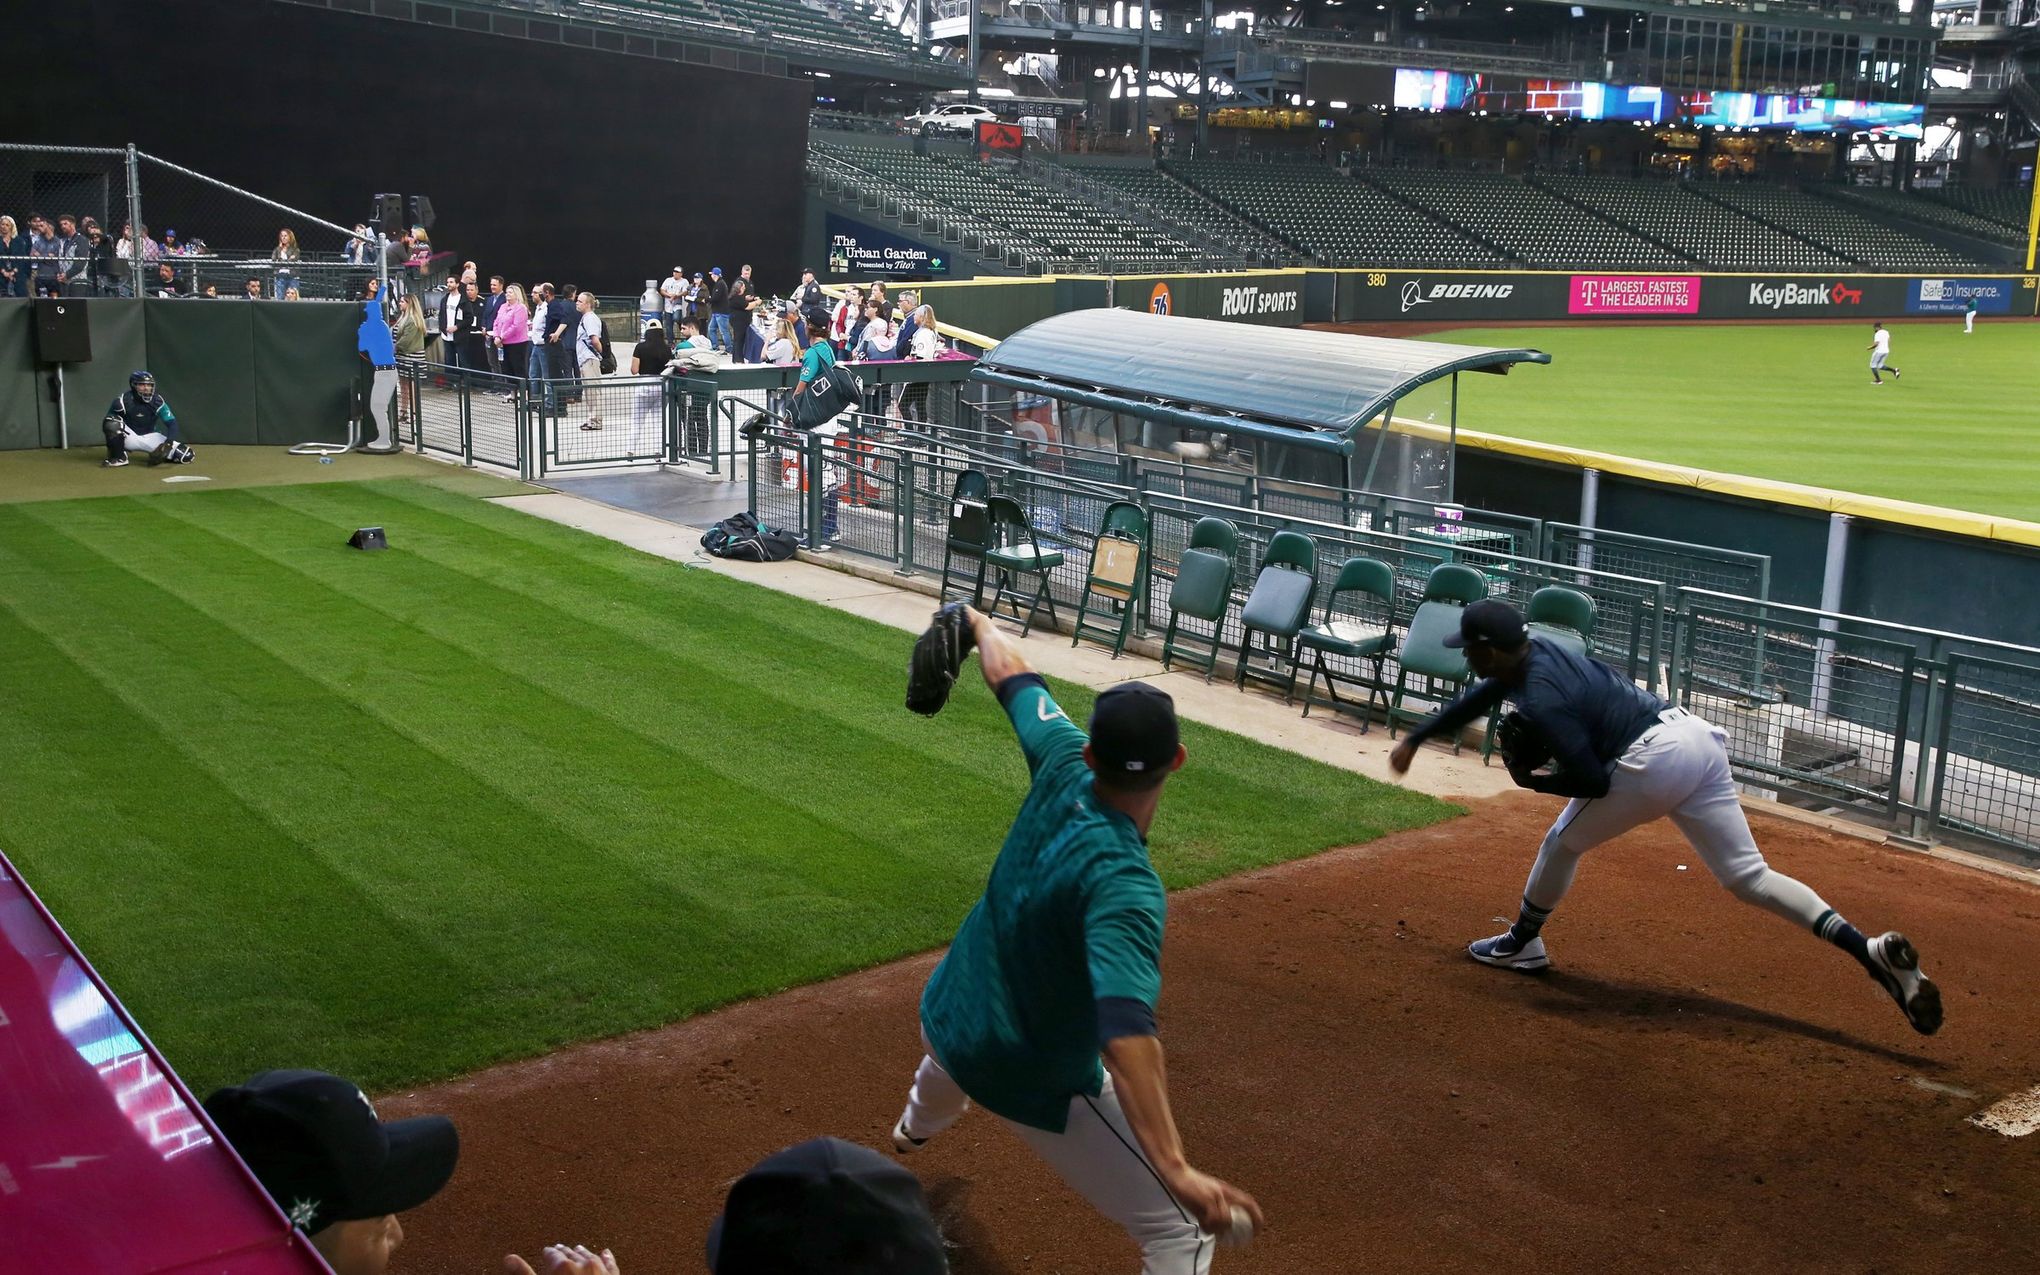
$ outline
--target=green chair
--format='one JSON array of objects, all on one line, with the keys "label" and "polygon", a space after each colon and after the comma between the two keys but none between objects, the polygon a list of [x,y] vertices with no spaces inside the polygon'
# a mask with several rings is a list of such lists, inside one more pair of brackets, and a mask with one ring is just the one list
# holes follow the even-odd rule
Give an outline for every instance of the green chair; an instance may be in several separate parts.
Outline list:
[{"label": "green chair", "polygon": [[[1322,622],[1307,626],[1298,634],[1298,646],[1311,654],[1311,671],[1305,694],[1303,716],[1309,716],[1316,680],[1323,675],[1334,710],[1343,704],[1335,687],[1339,680],[1368,687],[1368,702],[1361,715],[1362,734],[1369,729],[1377,701],[1386,707],[1388,690],[1382,672],[1385,658],[1395,647],[1396,586],[1392,569],[1383,561],[1359,555],[1343,563],[1328,596]],[[1326,663],[1327,655],[1373,662],[1372,680],[1339,675]]]},{"label": "green chair", "polygon": [[[1532,594],[1526,612],[1526,628],[1531,636],[1542,639],[1582,657],[1588,657],[1596,620],[1596,609],[1593,600],[1583,592],[1564,586],[1551,585],[1541,588]],[[1482,744],[1482,758],[1484,765],[1490,761],[1494,748],[1496,717],[1490,716]]]},{"label": "green chair", "polygon": [[973,606],[979,605],[986,571],[985,555],[992,546],[992,531],[987,502],[990,496],[990,479],[982,470],[966,469],[959,474],[953,487],[948,514],[939,600],[949,601],[953,579],[965,579],[960,571],[953,573],[952,564],[958,557],[975,562],[975,571],[970,577],[969,599]]},{"label": "green chair", "polygon": [[[1398,656],[1398,678],[1387,718],[1392,739],[1401,720],[1420,720],[1424,714],[1404,711],[1403,704],[1412,674],[1424,679],[1420,694],[1430,700],[1443,701],[1472,679],[1461,650],[1443,646],[1443,638],[1459,632],[1461,614],[1467,604],[1487,596],[1486,580],[1476,569],[1460,564],[1444,564],[1435,568],[1428,579],[1423,598],[1411,619]],[[1461,745],[1456,735],[1452,744],[1456,755]]]},{"label": "green chair", "polygon": [[[1087,571],[1072,638],[1074,648],[1085,634],[1112,641],[1112,658],[1122,653],[1130,633],[1146,555],[1149,525],[1146,512],[1133,502],[1115,501],[1104,512]],[[1099,600],[1094,612],[1093,598]]]},{"label": "green chair", "polygon": [[[1294,677],[1297,670],[1297,637],[1307,621],[1315,593],[1316,541],[1301,532],[1283,530],[1270,539],[1251,593],[1242,608],[1242,632],[1235,672],[1235,686],[1242,691],[1248,678],[1284,688],[1285,700],[1293,700]],[[1266,656],[1276,667],[1264,670],[1252,667],[1255,656]],[[1286,678],[1279,670],[1284,661],[1288,667]]]},{"label": "green chair", "polygon": [[[989,614],[995,614],[1002,602],[1014,607],[1014,618],[1021,621],[1021,636],[1026,636],[1039,609],[1045,604],[1052,626],[1059,624],[1050,587],[1050,572],[1061,565],[1065,556],[1058,550],[1042,548],[1023,507],[1011,497],[993,495],[986,502],[992,533],[991,546],[983,555],[983,562],[997,571]],[[1032,574],[1037,584],[1031,595],[1013,587],[1015,582]]]},{"label": "green chair", "polygon": [[1565,586],[1551,585],[1539,589],[1531,596],[1526,612],[1526,627],[1532,636],[1542,637],[1583,656],[1588,655],[1597,620],[1596,606],[1591,597],[1581,591]]},{"label": "green chair", "polygon": [[[1208,515],[1194,525],[1188,546],[1181,556],[1171,591],[1170,614],[1163,643],[1162,664],[1167,670],[1179,648],[1192,657],[1202,656],[1206,683],[1210,683],[1222,645],[1221,634],[1234,582],[1238,532],[1234,524],[1223,518]],[[1212,625],[1209,636],[1179,630],[1180,621],[1186,617]]]}]

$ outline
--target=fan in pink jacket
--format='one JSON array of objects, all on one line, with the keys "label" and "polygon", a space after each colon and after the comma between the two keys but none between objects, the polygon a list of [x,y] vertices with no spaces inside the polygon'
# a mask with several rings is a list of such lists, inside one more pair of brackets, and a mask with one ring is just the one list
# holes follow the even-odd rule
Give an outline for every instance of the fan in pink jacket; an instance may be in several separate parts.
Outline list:
[{"label": "fan in pink jacket", "polygon": [[491,334],[502,348],[504,374],[521,383],[526,380],[531,339],[529,302],[521,285],[513,283],[506,288],[505,301],[498,309]]}]

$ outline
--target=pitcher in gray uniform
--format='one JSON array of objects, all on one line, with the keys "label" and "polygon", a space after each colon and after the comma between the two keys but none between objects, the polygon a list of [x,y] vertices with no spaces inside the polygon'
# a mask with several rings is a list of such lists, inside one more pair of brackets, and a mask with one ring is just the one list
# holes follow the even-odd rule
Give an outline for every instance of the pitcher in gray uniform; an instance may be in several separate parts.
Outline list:
[{"label": "pitcher in gray uniform", "polygon": [[1720,883],[1737,897],[1800,925],[1851,954],[1896,1001],[1915,1030],[1930,1035],[1942,1024],[1940,991],[1920,971],[1917,952],[1904,935],[1894,931],[1867,938],[1802,882],[1771,869],[1756,844],[1740,806],[1722,730],[1646,691],[1604,664],[1527,633],[1522,616],[1506,602],[1490,599],[1469,604],[1450,646],[1461,647],[1478,680],[1412,731],[1390,756],[1392,769],[1404,774],[1425,738],[1457,730],[1510,704],[1517,718],[1516,726],[1547,746],[1551,765],[1510,763],[1510,774],[1522,788],[1571,798],[1544,838],[1525,887],[1519,917],[1507,932],[1471,943],[1468,954],[1481,963],[1529,972],[1550,965],[1540,931],[1571,885],[1582,853],[1660,815],[1671,819]]}]

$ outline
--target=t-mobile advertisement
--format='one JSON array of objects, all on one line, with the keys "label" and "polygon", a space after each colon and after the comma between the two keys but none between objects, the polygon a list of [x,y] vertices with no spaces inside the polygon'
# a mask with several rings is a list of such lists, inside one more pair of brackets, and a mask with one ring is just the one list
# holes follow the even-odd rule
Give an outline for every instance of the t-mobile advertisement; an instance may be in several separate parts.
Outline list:
[{"label": "t-mobile advertisement", "polygon": [[1574,275],[1571,280],[1568,310],[1569,315],[1651,316],[1656,315],[1694,315],[1699,313],[1703,279],[1696,276],[1642,275]]}]

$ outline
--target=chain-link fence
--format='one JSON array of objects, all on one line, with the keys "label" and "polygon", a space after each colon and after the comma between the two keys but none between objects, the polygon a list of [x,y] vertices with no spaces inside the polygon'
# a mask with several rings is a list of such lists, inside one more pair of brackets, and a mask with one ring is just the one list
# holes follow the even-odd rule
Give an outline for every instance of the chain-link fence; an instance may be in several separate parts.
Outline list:
[{"label": "chain-link fence", "polygon": [[388,282],[390,263],[379,259],[384,250],[366,228],[340,225],[130,147],[84,148],[0,143],[0,214],[13,222],[0,229],[0,296],[146,296],[289,299],[343,299],[363,297],[371,279]]}]

